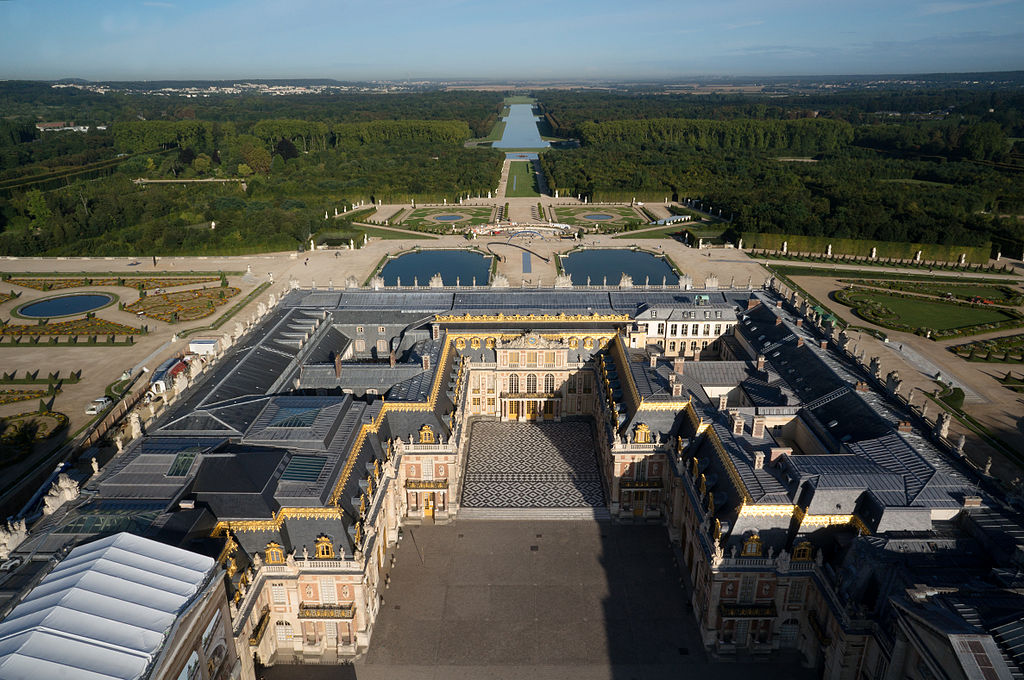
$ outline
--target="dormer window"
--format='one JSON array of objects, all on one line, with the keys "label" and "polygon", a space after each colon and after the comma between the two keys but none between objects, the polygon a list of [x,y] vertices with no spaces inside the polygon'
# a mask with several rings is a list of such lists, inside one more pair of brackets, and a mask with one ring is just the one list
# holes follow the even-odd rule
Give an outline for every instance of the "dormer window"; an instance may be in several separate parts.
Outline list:
[{"label": "dormer window", "polygon": [[435,443],[436,439],[435,434],[432,429],[428,424],[424,424],[419,431],[419,443]]},{"label": "dormer window", "polygon": [[315,540],[316,556],[317,559],[333,559],[335,556],[333,545],[330,538],[322,534]]},{"label": "dormer window", "polygon": [[651,312],[651,318],[657,318],[657,310],[652,309]]},{"label": "dormer window", "polygon": [[265,552],[265,562],[268,564],[285,564],[285,558],[283,549],[281,545],[275,542],[270,542],[266,545]]},{"label": "dormer window", "polygon": [[744,541],[742,553],[743,557],[760,557],[762,552],[762,545],[761,540],[758,534],[754,534]]},{"label": "dormer window", "polygon": [[812,557],[812,546],[810,542],[805,541],[798,544],[794,549],[793,558],[794,561],[809,561]]}]

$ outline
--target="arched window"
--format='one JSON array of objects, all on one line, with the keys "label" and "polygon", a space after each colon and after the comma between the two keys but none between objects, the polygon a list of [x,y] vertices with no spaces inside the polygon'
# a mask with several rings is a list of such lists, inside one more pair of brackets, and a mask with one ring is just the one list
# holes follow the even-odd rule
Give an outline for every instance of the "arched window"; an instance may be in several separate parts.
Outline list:
[{"label": "arched window", "polygon": [[537,393],[537,376],[534,374],[528,374],[526,380],[526,392],[531,393]]},{"label": "arched window", "polygon": [[509,376],[509,392],[514,393],[518,393],[520,389],[520,382],[518,374],[513,374]]},{"label": "arched window", "polygon": [[419,432],[419,439],[420,443],[435,443],[436,440],[435,435],[432,429],[428,424],[424,424],[421,428]]},{"label": "arched window", "polygon": [[793,561],[809,561],[812,557],[812,543],[805,541],[796,545],[793,556]]},{"label": "arched window", "polygon": [[315,540],[316,554],[317,559],[331,559],[335,557],[333,545],[330,538],[324,535],[321,535]]},{"label": "arched window", "polygon": [[549,373],[545,375],[544,380],[544,391],[547,393],[553,393],[555,390],[555,379],[553,375]]},{"label": "arched window", "polygon": [[476,337],[474,337],[471,341],[471,347],[474,349],[479,349],[480,347],[480,339]]},{"label": "arched window", "polygon": [[285,562],[285,558],[283,549],[277,542],[271,542],[266,545],[265,552],[265,562],[268,564],[282,564]]}]

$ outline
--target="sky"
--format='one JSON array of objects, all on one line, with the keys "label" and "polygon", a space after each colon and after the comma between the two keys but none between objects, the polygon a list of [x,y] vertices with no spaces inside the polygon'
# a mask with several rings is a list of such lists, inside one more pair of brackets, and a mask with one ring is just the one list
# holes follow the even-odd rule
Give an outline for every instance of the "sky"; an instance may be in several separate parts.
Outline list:
[{"label": "sky", "polygon": [[1024,70],[1024,0],[599,0],[45,0],[0,0],[0,79],[55,79],[72,77],[97,80],[218,79],[322,77],[343,80],[396,79],[639,79],[695,76],[884,74]]}]

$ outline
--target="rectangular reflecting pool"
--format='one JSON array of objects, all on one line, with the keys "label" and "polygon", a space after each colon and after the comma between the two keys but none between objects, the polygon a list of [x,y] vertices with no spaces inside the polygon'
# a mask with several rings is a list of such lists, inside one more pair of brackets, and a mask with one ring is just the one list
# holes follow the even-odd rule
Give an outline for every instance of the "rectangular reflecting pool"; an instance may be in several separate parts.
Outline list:
[{"label": "rectangular reflecting pool", "polygon": [[564,272],[570,275],[574,285],[587,285],[589,277],[589,285],[618,285],[623,273],[628,274],[636,285],[650,284],[657,285],[664,283],[675,285],[679,280],[672,267],[664,258],[645,252],[626,249],[596,249],[577,251],[560,259]]},{"label": "rectangular reflecting pool", "polygon": [[428,285],[430,278],[436,274],[441,274],[444,285],[449,286],[459,285],[468,286],[475,282],[479,286],[488,285],[492,258],[473,251],[451,250],[423,250],[402,255],[388,260],[379,273],[387,286],[411,286],[415,283],[421,286]]}]

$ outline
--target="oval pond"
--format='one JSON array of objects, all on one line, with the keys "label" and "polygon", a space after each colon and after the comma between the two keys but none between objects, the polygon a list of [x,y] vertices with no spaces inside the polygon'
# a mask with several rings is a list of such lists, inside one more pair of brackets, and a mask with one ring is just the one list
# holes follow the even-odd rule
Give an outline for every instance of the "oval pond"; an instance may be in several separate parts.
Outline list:
[{"label": "oval pond", "polygon": [[105,306],[112,303],[115,299],[113,295],[102,293],[91,293],[87,294],[76,294],[53,297],[33,302],[27,303],[16,310],[19,315],[32,318],[46,318],[75,315],[91,311]]}]

